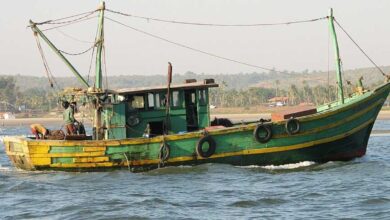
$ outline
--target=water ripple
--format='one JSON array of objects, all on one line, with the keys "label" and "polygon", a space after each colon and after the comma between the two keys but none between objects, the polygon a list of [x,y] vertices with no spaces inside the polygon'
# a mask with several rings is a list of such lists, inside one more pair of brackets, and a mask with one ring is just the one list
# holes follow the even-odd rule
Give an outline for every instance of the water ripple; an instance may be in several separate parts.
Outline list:
[{"label": "water ripple", "polygon": [[[130,173],[126,170],[98,173],[36,172],[21,171],[13,168],[4,152],[4,146],[0,142],[0,219],[149,219],[390,219],[390,152],[388,146],[390,136],[372,136],[370,140],[366,156],[348,162],[331,162],[319,164],[308,161],[299,163],[279,166],[251,166],[241,167],[217,164],[206,164],[198,166],[166,167],[144,173]],[[5,130],[1,135],[11,135],[23,130],[16,127]]]}]

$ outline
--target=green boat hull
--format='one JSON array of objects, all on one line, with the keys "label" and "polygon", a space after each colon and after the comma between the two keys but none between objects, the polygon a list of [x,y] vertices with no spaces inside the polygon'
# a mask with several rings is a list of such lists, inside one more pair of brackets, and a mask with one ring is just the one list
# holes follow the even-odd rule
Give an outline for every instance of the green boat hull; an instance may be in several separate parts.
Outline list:
[{"label": "green boat hull", "polygon": [[[386,83],[369,92],[346,99],[344,104],[335,103],[319,107],[317,113],[297,118],[300,126],[299,132],[295,134],[288,134],[286,127],[287,120],[276,122],[266,122],[273,132],[269,141],[262,143],[256,140],[253,132],[260,123],[255,123],[239,125],[229,128],[224,128],[147,138],[135,138],[116,140],[85,140],[81,141],[61,140],[33,140],[21,137],[10,137],[4,139],[6,151],[10,159],[16,167],[27,170],[97,171],[104,171],[116,169],[128,169],[132,171],[143,171],[166,166],[195,165],[206,163],[222,163],[240,166],[257,165],[276,165],[296,163],[304,161],[324,162],[339,160],[348,160],[365,155],[368,141],[372,128],[378,114],[390,91],[390,84]],[[207,153],[212,153],[205,156],[199,153],[199,143],[204,137],[211,138],[215,143],[215,151],[208,152],[202,148]]]}]

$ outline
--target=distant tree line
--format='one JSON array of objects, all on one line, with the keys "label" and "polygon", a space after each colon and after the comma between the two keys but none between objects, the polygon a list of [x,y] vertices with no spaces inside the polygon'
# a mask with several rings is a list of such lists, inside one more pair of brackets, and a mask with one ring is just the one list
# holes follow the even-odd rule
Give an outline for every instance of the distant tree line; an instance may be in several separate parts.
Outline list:
[{"label": "distant tree line", "polygon": [[[288,105],[296,105],[303,102],[318,105],[331,102],[337,100],[337,91],[336,87],[332,85],[312,84],[311,81],[301,80],[275,79],[269,83],[267,87],[257,86],[250,86],[269,77],[253,73],[252,74],[220,75],[216,81],[220,87],[210,89],[210,103],[219,107],[247,107],[265,104],[272,98],[279,96],[288,97]],[[4,111],[4,109],[10,109],[15,111],[27,109],[36,110],[47,112],[52,110],[57,107],[58,99],[56,90],[48,86],[47,80],[42,77],[20,76],[0,76],[0,111]],[[160,84],[165,81],[162,75],[156,79],[160,82],[149,81],[154,77],[146,76],[130,76],[126,77],[122,76],[113,77],[111,78],[119,80],[109,80],[109,84],[110,88],[149,86]],[[210,75],[198,74],[188,72],[182,76],[174,78],[176,83],[181,83],[183,79],[194,78],[200,80],[208,77]],[[345,85],[345,97],[353,93],[354,85]],[[65,80],[58,80],[58,84],[63,88],[70,85],[64,83]],[[65,82],[75,81],[73,85],[77,84],[75,79],[64,78],[62,79],[69,79]]]},{"label": "distant tree line", "polygon": [[30,88],[25,90],[21,90],[16,84],[16,78],[9,76],[5,77],[0,77],[0,111],[11,111],[15,112],[27,110],[38,110],[47,112],[52,110],[57,104],[57,96],[55,91],[51,91],[43,88]]},{"label": "distant tree line", "polygon": [[222,84],[219,88],[210,90],[210,103],[220,107],[246,107],[258,105],[263,105],[269,103],[269,99],[276,97],[288,97],[287,105],[296,105],[302,103],[312,103],[316,105],[327,103],[336,100],[337,96],[337,89],[333,86],[319,86],[311,87],[307,84],[303,87],[298,87],[292,83],[289,88],[284,89],[274,88],[267,88],[255,87],[247,89],[228,89],[226,84]]}]

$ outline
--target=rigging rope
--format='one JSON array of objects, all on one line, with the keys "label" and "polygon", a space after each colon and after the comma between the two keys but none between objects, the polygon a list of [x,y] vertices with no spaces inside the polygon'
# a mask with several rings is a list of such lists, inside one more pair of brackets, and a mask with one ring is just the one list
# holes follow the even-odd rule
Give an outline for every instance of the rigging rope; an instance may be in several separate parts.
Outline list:
[{"label": "rigging rope", "polygon": [[46,59],[42,48],[39,40],[38,36],[34,34],[39,52],[41,56],[44,66],[46,74],[48,78],[48,80],[50,84],[51,88],[54,88],[54,83],[58,88],[58,85],[53,76],[51,73],[49,66]]},{"label": "rigging rope", "polygon": [[299,20],[286,22],[270,23],[263,23],[243,24],[227,24],[207,23],[189,22],[183,21],[179,21],[163,19],[150,17],[140,16],[135,15],[121,12],[112,10],[110,9],[106,9],[106,11],[116,14],[128,17],[138,18],[140,19],[144,19],[148,21],[153,21],[169,23],[179,24],[190,25],[205,26],[209,26],[230,27],[246,27],[265,26],[269,26],[286,25],[304,23],[313,22],[325,19],[327,19],[327,17],[322,17],[313,19]]},{"label": "rigging rope", "polygon": [[334,19],[335,22],[340,28],[347,36],[355,45],[364,55],[380,72],[383,76],[388,77],[389,77],[389,76],[385,74],[383,70],[370,58],[367,54],[357,43],[345,29],[340,25],[336,19]]},{"label": "rigging rope", "polygon": [[63,27],[77,23],[78,23],[89,20],[93,18],[97,18],[97,16],[91,16],[93,17],[89,17],[76,21],[77,22],[68,23],[61,25],[56,26],[49,28],[43,29],[41,30],[42,32],[51,30]]},{"label": "rigging rope", "polygon": [[[62,18],[52,20],[48,20],[43,22],[38,22],[34,24],[36,25],[53,24],[63,24],[75,22],[87,17],[100,10],[93,10],[95,11],[91,11],[78,14]],[[72,20],[66,21],[61,21],[63,20],[71,18],[74,18],[72,17],[80,17]],[[78,16],[83,16],[81,17]]]},{"label": "rigging rope", "polygon": [[78,42],[92,44],[95,42],[83,40],[77,38],[65,33],[58,28],[55,29],[55,30],[62,34],[62,35],[71,39]]},{"label": "rigging rope", "polygon": [[[88,73],[87,81],[89,84],[90,75],[91,73],[93,60],[95,52],[95,46],[92,51],[90,63]],[[99,28],[97,28],[96,31],[95,35],[95,39],[94,41],[96,46],[98,32]]]},{"label": "rigging rope", "polygon": [[118,24],[131,29],[135,31],[149,36],[175,45],[184,48],[204,54],[217,58],[228,61],[244,65],[269,71],[272,72],[283,73],[285,72],[275,70],[273,69],[260,66],[236,60],[229,58],[224,57],[208,52],[198,49],[179,43],[175,42],[159,36],[146,32],[136,28],[132,27],[121,22],[115,20],[108,17],[104,18]]},{"label": "rigging rope", "polygon": [[106,89],[108,89],[108,75],[107,71],[106,56],[106,50],[104,44],[103,45],[103,59],[104,67],[105,79]]},{"label": "rigging rope", "polygon": [[60,51],[60,52],[68,55],[75,56],[82,55],[93,49],[95,46],[95,44],[93,45],[87,49],[83,51],[76,53],[72,53],[64,51],[59,49],[58,51]]}]

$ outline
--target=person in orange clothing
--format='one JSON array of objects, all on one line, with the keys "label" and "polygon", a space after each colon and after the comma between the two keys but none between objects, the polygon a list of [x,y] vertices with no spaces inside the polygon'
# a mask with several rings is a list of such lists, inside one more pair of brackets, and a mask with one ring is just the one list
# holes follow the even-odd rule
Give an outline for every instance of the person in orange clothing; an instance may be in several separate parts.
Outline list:
[{"label": "person in orange clothing", "polygon": [[46,135],[50,134],[49,133],[49,129],[45,128],[43,125],[39,124],[32,124],[31,126],[30,124],[31,131],[35,136],[36,139],[45,139]]}]

